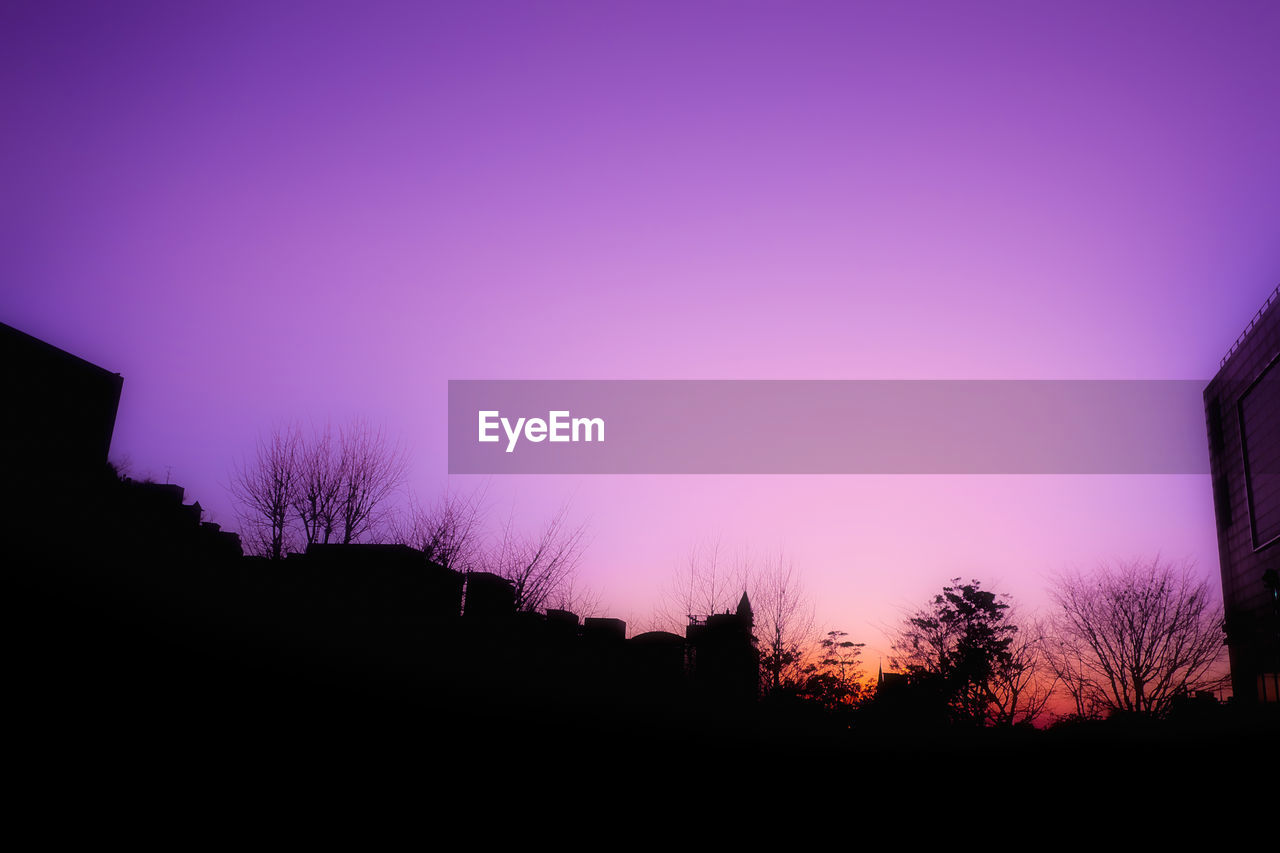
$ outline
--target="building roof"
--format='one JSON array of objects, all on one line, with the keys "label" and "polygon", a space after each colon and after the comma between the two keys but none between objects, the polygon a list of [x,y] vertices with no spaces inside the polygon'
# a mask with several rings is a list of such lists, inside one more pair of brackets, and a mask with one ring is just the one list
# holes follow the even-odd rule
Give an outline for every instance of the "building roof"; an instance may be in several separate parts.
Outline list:
[{"label": "building roof", "polygon": [[1267,310],[1280,299],[1280,285],[1277,285],[1243,331],[1229,349],[1220,362],[1220,368],[1225,367],[1228,361],[1236,352],[1244,342]]}]

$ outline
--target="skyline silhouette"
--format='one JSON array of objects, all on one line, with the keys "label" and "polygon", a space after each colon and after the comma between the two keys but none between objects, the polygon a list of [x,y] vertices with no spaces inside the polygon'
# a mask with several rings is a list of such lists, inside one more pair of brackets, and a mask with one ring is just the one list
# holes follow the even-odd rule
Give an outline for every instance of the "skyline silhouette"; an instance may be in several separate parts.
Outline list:
[{"label": "skyline silhouette", "polygon": [[[390,452],[365,432],[340,430],[336,460],[277,440],[259,460],[263,477],[242,479],[250,511],[265,513],[273,532],[245,556],[240,536],[210,521],[179,485],[132,480],[106,461],[122,378],[1,324],[8,409],[2,440],[9,486],[0,502],[0,537],[22,650],[13,672],[16,726],[44,748],[19,751],[15,767],[25,777],[44,773],[35,756],[118,762],[114,744],[126,743],[135,766],[180,756],[203,785],[237,777],[268,754],[288,756],[287,778],[325,779],[306,768],[315,760],[336,774],[366,764],[371,736],[450,769],[459,780],[519,764],[522,750],[553,751],[565,791],[581,784],[576,772],[606,755],[643,779],[692,754],[726,772],[825,772],[850,761],[886,784],[902,784],[922,766],[966,766],[967,796],[999,784],[1007,772],[1035,774],[1071,791],[1138,762],[1150,773],[1236,774],[1271,760],[1277,745],[1274,661],[1280,638],[1280,610],[1231,597],[1225,623],[1214,591],[1187,567],[1132,564],[1057,582],[1052,594],[1060,608],[1046,621],[1016,611],[1009,597],[957,579],[901,625],[891,673],[879,663],[874,684],[863,679],[860,644],[833,630],[818,644],[795,565],[779,561],[764,575],[717,576],[718,561],[691,563],[684,635],[658,629],[630,634],[621,618],[579,615],[550,603],[569,596],[580,531],[552,527],[526,549],[469,552],[468,504],[443,505],[413,528],[369,528],[368,536],[426,535],[422,545],[328,542],[326,517],[352,519],[350,506],[320,504],[303,488],[335,462],[337,495],[345,495],[351,475],[387,467],[347,456],[351,448]],[[696,610],[709,585],[733,591],[740,582],[756,590],[758,606],[744,590],[733,608]],[[282,550],[278,524],[304,524],[306,551]],[[1225,640],[1232,642],[1232,681],[1247,692],[1259,667],[1258,690],[1218,700],[1227,683]],[[1250,518],[1269,517],[1255,478],[1250,493]],[[1247,435],[1255,452],[1261,447],[1256,406]],[[519,728],[536,733],[518,750],[510,733]],[[1251,574],[1223,572],[1225,589]],[[1274,600],[1275,571],[1264,579]]]},{"label": "skyline silhouette", "polygon": [[[225,625],[208,625],[212,646],[237,646],[256,635],[242,655],[281,654],[277,640],[322,670],[354,654],[355,671],[379,672],[391,660],[395,679],[419,691],[440,677],[472,684],[496,661],[519,693],[596,699],[611,694],[632,705],[695,701],[744,707],[787,694],[829,711],[892,707],[918,722],[924,696],[946,694],[950,670],[968,672],[961,720],[1007,726],[1138,711],[1162,718],[1193,699],[1216,706],[1228,683],[1223,644],[1231,643],[1236,705],[1275,702],[1274,569],[1261,585],[1254,576],[1275,560],[1266,548],[1224,550],[1225,622],[1218,587],[1197,579],[1194,566],[1136,562],[1055,578],[1048,615],[1013,609],[1009,596],[952,580],[933,614],[921,609],[891,632],[891,695],[885,700],[883,659],[873,683],[857,661],[865,644],[849,641],[845,631],[815,631],[812,592],[785,554],[770,566],[720,565],[719,548],[690,558],[688,578],[676,576],[671,606],[636,632],[621,619],[571,612],[597,603],[576,584],[587,528],[565,526],[564,509],[542,533],[526,537],[507,528],[498,547],[486,542],[481,498],[452,496],[402,517],[391,504],[407,467],[404,451],[362,420],[306,435],[293,427],[275,433],[235,474],[240,533],[221,530],[179,486],[132,479],[106,460],[123,378],[0,323],[10,415],[4,421],[5,468],[13,477],[3,512],[19,575],[40,590],[46,566],[68,586],[50,598],[75,601],[98,583],[155,599],[156,612],[134,614],[144,626],[171,606],[224,612]],[[1218,418],[1226,377],[1250,374],[1275,346],[1276,317],[1264,309],[1204,396],[1215,475],[1214,496],[1225,549],[1246,514],[1254,539],[1273,513],[1269,472],[1271,397],[1247,409],[1253,478],[1231,471]],[[87,542],[101,539],[101,552],[39,548],[56,537],[79,501],[102,518],[86,519]],[[967,637],[978,625],[999,643],[974,638],[989,659],[975,665]],[[1148,613],[1110,612],[1133,601],[1159,603]],[[1138,640],[1141,656],[1115,655]],[[1145,626],[1137,639],[1126,635],[1136,618]],[[147,566],[168,576],[164,579],[133,572]],[[1248,485],[1247,514],[1236,494]],[[1242,400],[1262,397],[1256,381]],[[164,588],[187,591],[165,602]],[[757,623],[750,594],[762,605]]]}]

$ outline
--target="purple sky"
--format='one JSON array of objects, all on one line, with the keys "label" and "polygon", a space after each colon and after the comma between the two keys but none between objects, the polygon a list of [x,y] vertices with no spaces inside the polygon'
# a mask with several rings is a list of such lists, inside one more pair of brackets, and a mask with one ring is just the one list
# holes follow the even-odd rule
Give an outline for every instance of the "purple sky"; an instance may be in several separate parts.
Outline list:
[{"label": "purple sky", "polygon": [[[0,3],[0,319],[126,377],[112,453],[131,457],[135,471],[180,483],[223,524],[235,518],[223,487],[229,467],[274,421],[370,416],[413,450],[412,488],[428,499],[446,486],[446,381],[451,378],[1206,378],[1280,277],[1280,2],[1022,3],[13,3]],[[640,624],[695,541],[718,537],[727,548],[791,554],[817,600],[818,620],[868,642],[871,667],[883,645],[878,628],[961,574],[1036,604],[1049,573],[1110,558],[1156,554],[1193,561],[1216,578],[1217,561],[1208,477],[636,477],[494,478],[488,490],[496,512],[536,521],[566,498],[595,531],[584,571],[610,613]]]}]

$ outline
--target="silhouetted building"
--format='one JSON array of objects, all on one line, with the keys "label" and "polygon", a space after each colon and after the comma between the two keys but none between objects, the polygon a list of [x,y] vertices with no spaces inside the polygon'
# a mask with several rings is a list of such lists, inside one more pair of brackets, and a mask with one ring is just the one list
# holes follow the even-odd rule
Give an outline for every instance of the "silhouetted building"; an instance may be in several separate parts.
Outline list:
[{"label": "silhouetted building", "polygon": [[577,615],[569,611],[561,609],[547,609],[545,616],[547,628],[546,635],[549,641],[562,644],[576,641],[579,633],[579,624]]},{"label": "silhouetted building", "polygon": [[685,662],[686,656],[686,642],[684,638],[674,633],[663,631],[650,631],[635,636],[629,641],[630,653],[631,677],[638,691],[644,695],[656,698],[677,697],[686,684]]},{"label": "silhouetted building", "polygon": [[468,620],[483,621],[508,621],[515,610],[515,596],[513,583],[495,573],[474,571],[466,573],[466,581],[464,615]]},{"label": "silhouetted building", "polygon": [[[313,580],[324,579],[338,588],[348,589],[358,582],[365,594],[406,609],[417,619],[424,619],[436,624],[448,623],[460,617],[464,576],[426,559],[422,551],[400,544],[313,544],[307,547],[302,568]],[[299,555],[291,555],[286,562],[293,568],[298,568]]]},{"label": "silhouetted building", "polygon": [[1275,366],[1280,352],[1280,288],[1276,289],[1223,359],[1219,371],[1204,392],[1224,604],[1235,700],[1246,704],[1280,701],[1280,617],[1275,578],[1280,565],[1280,367]]},{"label": "silhouetted building", "polygon": [[239,559],[243,554],[239,535],[233,532],[222,531],[220,525],[202,520],[203,510],[199,503],[184,504],[185,491],[182,486],[124,479],[108,484],[102,497],[106,506],[102,511],[109,528],[118,538],[118,545],[128,541],[128,548],[135,558],[157,554],[168,560],[210,559],[226,561]]},{"label": "silhouetted building", "polygon": [[625,639],[626,624],[624,620],[610,617],[589,617],[584,620],[582,635],[585,640],[597,644],[621,644]]},{"label": "silhouetted building", "polygon": [[95,561],[101,566],[114,560],[183,562],[238,559],[242,553],[238,534],[222,531],[219,525],[203,521],[200,504],[183,505],[184,492],[180,486],[120,479],[107,463],[123,382],[122,377],[0,322],[0,464],[14,487],[4,490],[0,524],[6,538],[19,548],[36,548],[58,541],[56,552],[66,559],[87,541],[65,538],[72,529],[82,537],[96,528]]},{"label": "silhouetted building", "polygon": [[877,690],[879,695],[889,695],[899,693],[909,688],[909,680],[906,674],[893,672],[885,673],[882,664],[878,667],[877,680]]},{"label": "silhouetted building", "polygon": [[704,696],[731,701],[755,700],[759,691],[759,654],[753,634],[754,618],[748,595],[744,592],[734,613],[713,614],[703,619],[692,617],[686,632],[687,667],[694,687]]},{"label": "silhouetted building", "polygon": [[24,477],[36,473],[45,478],[80,477],[94,474],[106,464],[122,387],[122,377],[0,322],[0,362],[3,378],[0,407],[0,434],[3,438],[4,469],[8,475]]}]

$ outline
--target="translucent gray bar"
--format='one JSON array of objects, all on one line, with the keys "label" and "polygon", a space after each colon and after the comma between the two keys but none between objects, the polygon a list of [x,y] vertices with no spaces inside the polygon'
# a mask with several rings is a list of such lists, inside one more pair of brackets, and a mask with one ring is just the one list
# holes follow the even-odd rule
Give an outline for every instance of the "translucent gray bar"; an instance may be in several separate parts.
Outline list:
[{"label": "translucent gray bar", "polygon": [[[1209,471],[1202,380],[869,381],[457,380],[449,382],[449,471],[455,474],[1205,474]],[[521,418],[543,420],[548,429],[517,430],[514,444],[498,417],[514,428]],[[491,441],[480,442],[481,412],[500,413],[487,416]],[[603,421],[603,441],[598,440],[591,418]],[[581,419],[577,442],[572,439],[572,419]],[[554,420],[557,441],[549,440]]]}]

